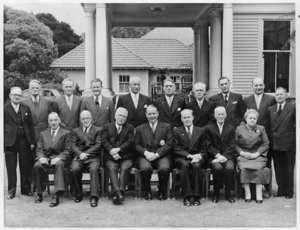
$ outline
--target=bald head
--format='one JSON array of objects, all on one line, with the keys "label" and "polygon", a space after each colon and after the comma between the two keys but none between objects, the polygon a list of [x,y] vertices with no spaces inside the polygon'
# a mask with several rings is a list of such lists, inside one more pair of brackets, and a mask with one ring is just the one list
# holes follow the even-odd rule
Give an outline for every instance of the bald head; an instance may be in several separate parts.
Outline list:
[{"label": "bald head", "polygon": [[253,92],[257,95],[261,95],[264,91],[265,86],[264,83],[263,79],[261,78],[260,78],[257,77],[253,79],[252,84]]},{"label": "bald head", "polygon": [[185,110],[181,111],[181,119],[184,125],[184,126],[189,127],[193,124],[193,118],[194,120],[193,111],[189,109],[183,109]]},{"label": "bald head", "polygon": [[223,124],[225,122],[226,116],[227,116],[225,107],[221,106],[219,106],[215,108],[214,113],[215,118],[219,124]]},{"label": "bald head", "polygon": [[126,122],[128,115],[128,110],[122,107],[119,107],[116,111],[115,115],[115,119],[117,123],[117,124],[121,126],[122,125]]},{"label": "bald head", "polygon": [[80,122],[82,123],[83,127],[88,127],[90,126],[92,121],[92,117],[91,113],[87,110],[83,110],[80,114]]},{"label": "bald head", "polygon": [[51,112],[48,116],[48,120],[49,126],[50,126],[52,130],[56,130],[58,128],[61,121],[59,115],[55,112]]},{"label": "bald head", "polygon": [[13,87],[10,89],[10,93],[9,96],[11,100],[12,103],[16,105],[20,103],[22,94],[22,91],[20,87]]},{"label": "bald head", "polygon": [[140,92],[141,80],[139,77],[133,77],[129,79],[131,80],[130,81],[129,83],[131,92],[135,94],[136,94]]}]

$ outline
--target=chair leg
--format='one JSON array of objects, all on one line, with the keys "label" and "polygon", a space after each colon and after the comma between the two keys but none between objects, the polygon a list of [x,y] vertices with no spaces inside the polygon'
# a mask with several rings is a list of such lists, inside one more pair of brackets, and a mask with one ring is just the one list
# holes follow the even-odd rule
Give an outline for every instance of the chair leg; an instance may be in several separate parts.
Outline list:
[{"label": "chair leg", "polygon": [[172,176],[170,173],[167,185],[167,198],[169,201],[170,197],[170,186],[172,178]]},{"label": "chair leg", "polygon": [[176,169],[173,169],[172,172],[172,196],[174,200],[176,196],[176,185],[175,187],[176,181]]},{"label": "chair leg", "polygon": [[104,174],[105,176],[104,169],[102,168],[100,168],[100,172],[101,182],[101,194],[103,199],[104,195],[105,185],[104,178],[105,180]]},{"label": "chair leg", "polygon": [[269,197],[268,197],[269,199],[272,195],[272,170],[270,167],[270,178],[269,189],[268,193],[269,191]]},{"label": "chair leg", "polygon": [[143,198],[142,197],[142,188],[141,177],[139,169],[137,172],[138,174],[138,181],[139,195],[139,199]]},{"label": "chair leg", "polygon": [[206,170],[206,185],[205,190],[206,194],[205,192],[205,198],[208,199],[208,194],[210,179],[210,170]]}]

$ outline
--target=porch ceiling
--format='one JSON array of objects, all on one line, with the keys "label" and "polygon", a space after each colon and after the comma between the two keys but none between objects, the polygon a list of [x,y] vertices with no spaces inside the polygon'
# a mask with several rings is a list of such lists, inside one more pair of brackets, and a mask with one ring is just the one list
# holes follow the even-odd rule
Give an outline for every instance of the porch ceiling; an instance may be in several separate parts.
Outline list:
[{"label": "porch ceiling", "polygon": [[[111,10],[112,18],[112,26],[120,26],[124,27],[128,26],[137,27],[192,27],[197,20],[203,18],[208,17],[208,13],[210,9],[215,7],[219,8],[222,4],[208,4],[210,3],[194,4],[191,3],[187,4],[166,4],[158,3],[144,4],[138,3],[134,4],[129,3],[127,4],[108,4]],[[161,8],[161,12],[154,13],[155,11],[159,11]]]}]

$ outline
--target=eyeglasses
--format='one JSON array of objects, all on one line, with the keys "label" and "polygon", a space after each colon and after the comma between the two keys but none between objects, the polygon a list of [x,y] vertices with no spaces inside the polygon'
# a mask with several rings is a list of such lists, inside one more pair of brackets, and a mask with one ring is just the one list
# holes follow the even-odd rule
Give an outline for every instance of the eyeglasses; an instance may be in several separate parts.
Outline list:
[{"label": "eyeglasses", "polygon": [[17,94],[11,94],[12,96],[17,97],[21,97],[23,95]]}]

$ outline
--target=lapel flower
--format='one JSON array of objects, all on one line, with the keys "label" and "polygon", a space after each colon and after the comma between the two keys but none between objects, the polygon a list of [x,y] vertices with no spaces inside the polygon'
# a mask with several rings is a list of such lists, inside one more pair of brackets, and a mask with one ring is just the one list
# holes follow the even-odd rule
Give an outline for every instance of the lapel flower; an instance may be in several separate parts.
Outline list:
[{"label": "lapel flower", "polygon": [[106,109],[109,109],[109,107],[106,107]]},{"label": "lapel flower", "polygon": [[147,104],[145,104],[144,106],[145,110],[147,108]]},{"label": "lapel flower", "polygon": [[257,130],[255,130],[256,133],[260,133],[259,132],[258,128]]},{"label": "lapel flower", "polygon": [[235,101],[231,104],[236,104],[238,102],[236,101]]},{"label": "lapel flower", "polygon": [[29,115],[27,114],[29,113],[25,113],[25,116]]},{"label": "lapel flower", "polygon": [[178,111],[179,111],[180,113],[181,109],[179,106],[177,110]]},{"label": "lapel flower", "polygon": [[165,141],[163,140],[161,140],[160,143],[161,146],[164,146],[165,145]]}]

